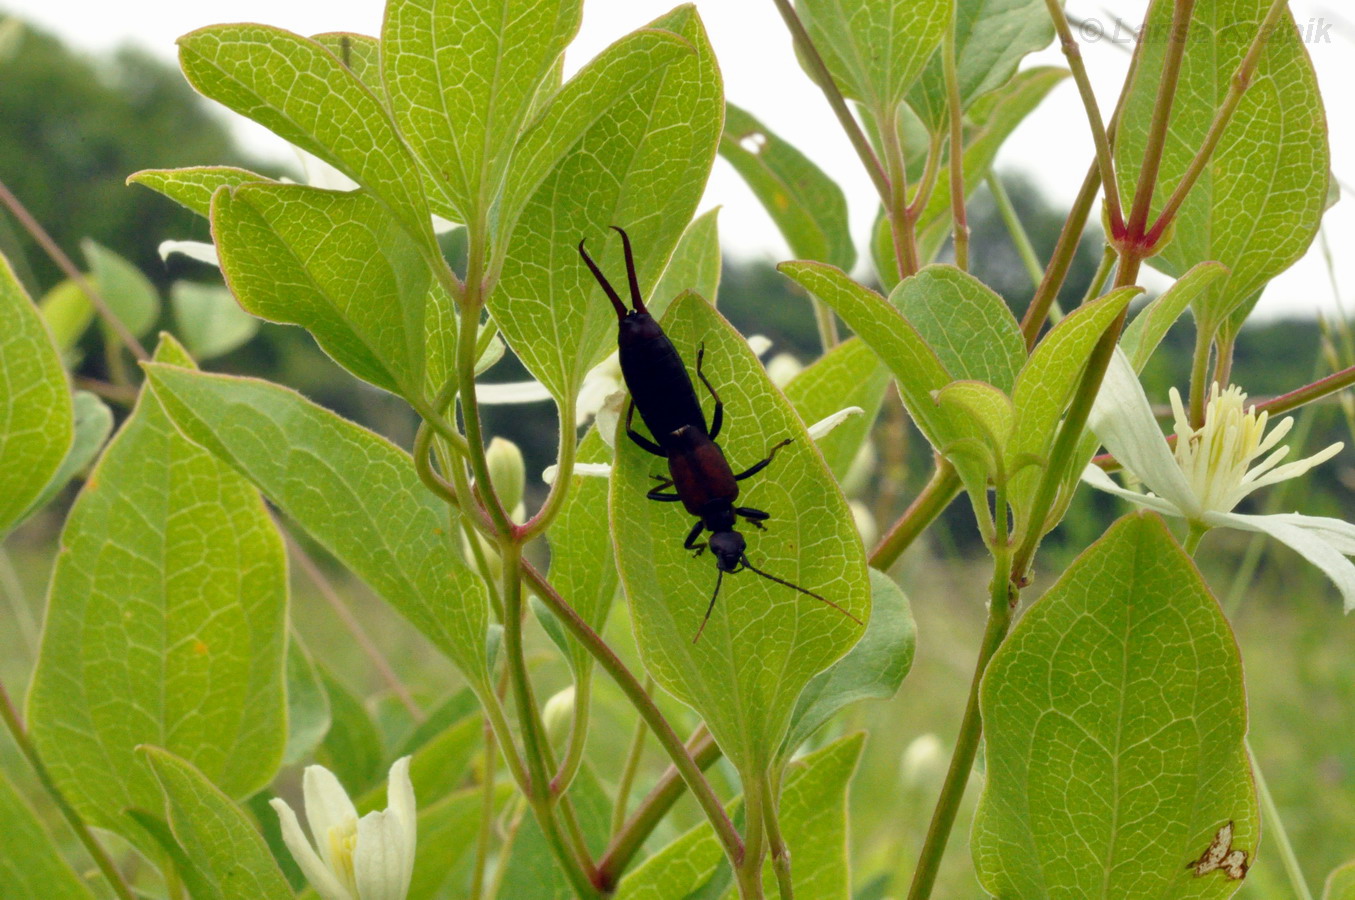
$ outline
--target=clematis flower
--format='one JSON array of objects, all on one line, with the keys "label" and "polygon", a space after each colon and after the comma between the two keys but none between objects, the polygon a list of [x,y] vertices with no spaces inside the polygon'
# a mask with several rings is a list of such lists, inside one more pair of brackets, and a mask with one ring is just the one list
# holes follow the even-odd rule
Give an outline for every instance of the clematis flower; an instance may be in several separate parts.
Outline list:
[{"label": "clematis flower", "polygon": [[1303,474],[1338,453],[1344,445],[1338,442],[1307,458],[1284,463],[1290,448],[1278,445],[1293,427],[1290,417],[1269,428],[1269,414],[1244,407],[1246,395],[1234,385],[1224,390],[1213,384],[1202,427],[1192,427],[1177,390],[1170,391],[1177,440],[1173,449],[1164,439],[1129,360],[1117,349],[1089,418],[1089,426],[1110,453],[1148,490],[1148,494],[1118,486],[1100,467],[1089,465],[1081,477],[1090,485],[1166,515],[1184,518],[1196,529],[1227,527],[1269,535],[1292,548],[1324,572],[1341,591],[1347,613],[1355,607],[1355,565],[1345,557],[1355,554],[1355,525],[1333,518],[1291,514],[1255,515],[1232,512],[1235,506],[1253,491]]},{"label": "clematis flower", "polygon": [[307,838],[290,806],[278,798],[270,801],[279,816],[284,843],[316,892],[325,900],[405,900],[413,872],[416,838],[416,812],[414,792],[409,773],[410,757],[402,757],[391,766],[388,782],[388,809],[358,817],[354,805],[334,774],[320,765],[306,767],[303,782],[306,818],[315,846]]}]

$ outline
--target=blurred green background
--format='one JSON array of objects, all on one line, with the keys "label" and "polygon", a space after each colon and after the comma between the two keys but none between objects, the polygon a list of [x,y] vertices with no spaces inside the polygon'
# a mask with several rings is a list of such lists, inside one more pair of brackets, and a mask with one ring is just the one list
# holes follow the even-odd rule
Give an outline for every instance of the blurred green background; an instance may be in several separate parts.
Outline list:
[{"label": "blurred green background", "polygon": [[[91,238],[134,262],[162,294],[178,279],[220,284],[215,269],[178,257],[162,262],[156,248],[165,239],[207,239],[205,222],[146,189],[124,186],[125,176],[141,168],[230,163],[280,175],[275,165],[250,159],[234,146],[220,116],[197,99],[177,72],[131,49],[103,59],[76,55],[47,34],[9,27],[0,43],[0,178],[77,261],[80,239]],[[1246,667],[1253,740],[1312,886],[1355,853],[1355,620],[1343,616],[1333,587],[1289,550],[1230,533],[1210,535],[1199,557],[1206,576],[1233,617]],[[891,702],[860,704],[822,738],[860,727],[871,733],[850,805],[857,891],[861,899],[902,896],[961,713],[981,626],[988,568],[966,503],[960,500],[904,559],[895,574],[912,599],[919,630],[917,661],[900,694]],[[397,400],[357,381],[327,359],[301,329],[265,324],[253,341],[208,365],[217,370],[262,376],[292,387],[407,446],[415,419]],[[13,695],[22,697],[34,656],[45,587],[68,497],[21,528],[0,552],[0,676]],[[1295,319],[1254,323],[1242,333],[1234,374],[1254,398],[1284,392],[1330,370],[1324,339],[1341,366],[1353,361],[1345,324]],[[808,362],[818,350],[807,300],[772,269],[775,260],[726,258],[719,307],[744,333],[768,335],[774,348]],[[429,702],[456,687],[456,677],[415,632],[339,571],[332,572],[340,593],[418,697]],[[892,402],[876,430],[876,472],[859,496],[883,524],[897,515],[927,475],[929,450]],[[380,714],[390,700],[308,580],[297,579],[294,618],[314,656]],[[974,271],[1021,313],[1033,290],[989,196],[981,191],[971,205]],[[1041,555],[1033,599],[1124,507],[1112,498],[1083,491]],[[1284,496],[1254,498],[1254,507],[1352,518],[1355,473],[1348,450]],[[556,423],[549,405],[487,409],[487,431],[519,442],[527,459],[530,508],[545,490],[535,475],[553,459]],[[608,773],[623,753],[634,720],[615,688],[600,676],[589,757]],[[0,213],[0,245],[36,298],[60,281],[58,270],[5,213]],[[1002,177],[1040,255],[1051,249],[1064,213],[1048,206],[1015,169]],[[1194,333],[1186,323],[1172,332],[1144,380],[1151,396],[1164,401],[1168,385],[1184,385]],[[1334,401],[1300,414],[1312,430],[1299,454],[1351,436],[1349,410]],[[979,898],[960,827],[951,845],[938,897]],[[1250,898],[1291,896],[1276,857],[1264,850],[1241,895]],[[538,631],[534,657],[543,698],[569,683],[564,666]],[[1099,257],[1099,235],[1088,235],[1062,300],[1065,307],[1077,304]],[[682,805],[650,844],[655,847],[698,819],[692,807]],[[624,609],[618,609],[607,634],[634,661]],[[0,748],[6,770],[31,788],[31,779],[6,739]],[[527,376],[509,355],[486,379],[510,382]],[[104,379],[105,356],[87,351],[78,374]],[[639,792],[663,769],[660,754],[649,748]],[[689,728],[693,718],[668,700],[673,715]],[[717,776],[729,790],[732,773]]]}]

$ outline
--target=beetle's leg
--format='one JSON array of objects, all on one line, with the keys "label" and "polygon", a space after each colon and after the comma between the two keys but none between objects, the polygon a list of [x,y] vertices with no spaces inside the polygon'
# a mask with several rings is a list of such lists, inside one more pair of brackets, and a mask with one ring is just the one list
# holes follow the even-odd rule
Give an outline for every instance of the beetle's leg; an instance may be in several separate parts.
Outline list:
[{"label": "beetle's leg", "polygon": [[626,421],[626,432],[629,438],[642,449],[651,454],[666,459],[666,455],[660,446],[637,432],[633,427],[634,402],[632,400],[628,406]]},{"label": "beetle's leg", "polygon": [[733,512],[745,519],[752,525],[759,530],[765,530],[765,526],[763,522],[770,518],[770,513],[759,509],[748,507],[735,507]]},{"label": "beetle's leg", "polygon": [[713,441],[717,438],[722,428],[723,420],[723,403],[718,394],[704,374],[702,367],[704,354],[704,341],[699,346],[697,358],[697,375],[715,400],[715,404],[709,436]]},{"label": "beetle's leg", "polygon": [[650,490],[646,495],[648,499],[663,502],[676,502],[682,499],[678,493],[664,493],[665,489],[673,486],[675,482],[658,475],[650,476],[660,482],[658,486]]},{"label": "beetle's leg", "polygon": [[766,458],[762,460],[743,472],[734,476],[736,481],[743,480],[756,474],[766,468],[772,461],[779,450],[791,444],[792,440],[788,438],[782,441],[773,447]]},{"label": "beetle's leg", "polygon": [[684,549],[693,550],[693,556],[696,557],[700,556],[707,546],[707,542],[703,541],[697,542],[700,536],[704,527],[704,522],[698,519],[689,533],[684,543]]}]

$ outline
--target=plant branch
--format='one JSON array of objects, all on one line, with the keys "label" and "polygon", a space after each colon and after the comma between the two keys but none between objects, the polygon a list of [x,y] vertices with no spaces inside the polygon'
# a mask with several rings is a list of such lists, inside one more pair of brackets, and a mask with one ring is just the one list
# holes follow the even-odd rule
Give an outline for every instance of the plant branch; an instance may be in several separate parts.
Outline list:
[{"label": "plant branch", "polygon": [[14,742],[29,763],[40,783],[107,881],[113,893],[121,900],[135,900],[135,895],[104,848],[97,841],[79,813],[69,803],[53,780],[27,733],[18,712],[4,686],[0,683],[0,717]]},{"label": "plant branch", "polygon": [[[644,842],[681,796],[686,786],[683,777],[675,766],[669,766],[654,787],[620,828],[616,829],[609,846],[598,863],[599,878],[606,890],[614,886]],[[684,748],[702,772],[720,758],[721,752],[705,727],[700,726]]]},{"label": "plant branch", "polygon": [[11,191],[4,182],[0,179],[0,201],[42,248],[49,257],[87,297],[97,313],[106,323],[118,339],[138,361],[148,360],[150,355],[132,332],[113,311],[105,299]]},{"label": "plant branch", "polygon": [[495,739],[492,725],[486,716],[483,729],[484,743],[484,755],[481,785],[481,813],[475,848],[475,852],[469,896],[471,900],[483,900],[485,875],[494,823],[495,780],[494,775]]},{"label": "plant branch", "polygon": [[535,515],[523,525],[523,541],[529,541],[547,530],[561,510],[570,490],[577,451],[577,430],[575,425],[577,393],[570,390],[562,403],[557,403],[560,431],[556,477],[550,488],[547,498]]},{"label": "plant branch", "polygon": [[671,726],[640,683],[605,641],[563,600],[555,589],[532,565],[524,561],[521,565],[523,578],[530,584],[537,595],[613,679],[637,709],[675,765],[703,811],[712,824],[732,864],[737,865],[743,856],[743,844],[713,790]]},{"label": "plant branch", "polygon": [[811,70],[813,79],[820,87],[862,162],[882,201],[888,208],[891,194],[890,181],[864,132],[849,108],[844,97],[838,89],[825,63],[789,0],[773,0],[803,58]]},{"label": "plant branch", "polygon": [[769,778],[764,774],[762,789],[765,798],[764,809],[764,821],[773,869],[777,881],[780,900],[793,900],[794,894],[791,866],[792,862],[790,851],[781,833],[778,818],[778,798],[773,789]]},{"label": "plant branch", "polygon": [[961,484],[958,474],[952,465],[943,458],[938,458],[931,479],[872,551],[869,560],[871,567],[884,571],[891,567],[912,543],[945,509],[959,492]]},{"label": "plant branch", "polygon": [[949,174],[955,260],[958,268],[967,271],[968,267],[970,238],[965,199],[963,125],[963,114],[957,69],[956,52],[956,34],[959,0],[955,0],[952,6],[950,22],[943,48],[943,73],[948,96],[950,160]]},{"label": "plant branch", "polygon": [[[881,141],[889,176],[890,191],[884,205],[889,223],[897,270],[900,279],[905,279],[916,273],[920,267],[915,226],[921,210],[910,205],[907,200],[907,180],[903,149],[899,139],[897,117],[892,112],[880,118]],[[933,139],[929,153],[928,163],[933,165],[933,159],[939,156],[938,140]]]},{"label": "plant branch", "polygon": [[1279,415],[1336,393],[1355,384],[1355,366],[1351,366],[1295,390],[1256,405],[1256,411]]},{"label": "plant branch", "polygon": [[973,674],[965,711],[940,796],[934,810],[908,893],[908,900],[924,900],[931,895],[944,851],[969,779],[982,731],[979,692],[987,665],[1007,635],[1013,611],[1019,599],[1019,591],[1011,579],[1011,551],[1007,539],[1007,512],[1003,509],[999,511],[998,539],[995,543],[993,578],[991,583],[987,624]]},{"label": "plant branch", "polygon": [[1256,36],[1230,81],[1229,91],[1216,113],[1202,144],[1148,232],[1148,241],[1153,244],[1165,232],[1209,162],[1244,95],[1258,66],[1268,38],[1275,30],[1281,17],[1288,8],[1288,0],[1273,0]]},{"label": "plant branch", "polygon": [[[626,822],[626,809],[643,754],[648,728],[643,718],[637,718],[636,722],[616,791],[611,822],[610,833],[613,839],[620,834]],[[652,677],[646,676],[644,687],[647,692],[651,692],[654,685]],[[604,856],[603,860],[598,863],[600,871],[608,857]],[[677,770],[672,770],[675,776]]]},{"label": "plant branch", "polygon": [[550,784],[551,792],[558,795],[566,792],[581,768],[590,725],[592,667],[583,667],[575,679],[575,690],[571,724],[565,754]]},{"label": "plant branch", "polygon": [[986,177],[986,183],[1001,217],[1034,288],[1038,290],[1043,279],[1044,271],[1028,234],[1018,216],[1003,182],[994,172],[990,171]]},{"label": "plant branch", "polygon": [[766,834],[765,830],[766,808],[769,799],[764,789],[765,779],[763,774],[751,776],[741,772],[740,777],[743,788],[743,802],[745,814],[745,854],[740,863],[733,868],[739,891],[740,900],[762,900],[764,895],[762,884],[762,863],[766,848]]}]

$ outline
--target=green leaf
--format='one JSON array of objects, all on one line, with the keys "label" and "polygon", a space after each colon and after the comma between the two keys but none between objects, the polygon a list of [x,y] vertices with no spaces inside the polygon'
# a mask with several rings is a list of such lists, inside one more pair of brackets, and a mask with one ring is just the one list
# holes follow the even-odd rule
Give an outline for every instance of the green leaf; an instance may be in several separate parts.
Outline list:
[{"label": "green leaf", "polygon": [[200,166],[195,167],[172,169],[152,169],[142,170],[128,177],[127,184],[137,183],[148,187],[184,207],[206,218],[210,215],[212,197],[220,187],[234,188],[247,183],[274,183],[272,179],[241,168],[221,166]]},{"label": "green leaf", "polygon": [[40,312],[61,354],[68,354],[73,350],[93,320],[95,311],[83,289],[72,280],[67,279],[60,282],[46,293],[38,303]]},{"label": "green leaf", "polygon": [[293,635],[289,642],[286,673],[288,713],[288,736],[282,766],[292,766],[307,758],[320,744],[331,727],[331,711],[328,693],[318,670],[300,639]]},{"label": "green leaf", "polygon": [[173,871],[189,895],[195,898],[202,897],[208,900],[215,900],[220,894],[201,870],[196,861],[189,856],[179,843],[165,819],[141,809],[133,808],[126,810],[127,816],[147,834],[161,852],[157,859],[162,871]]},{"label": "green leaf", "polygon": [[692,220],[679,241],[668,264],[646,303],[651,315],[660,320],[672,301],[686,289],[708,298],[715,305],[721,278],[722,258],[719,240],[717,216],[720,208],[715,207]]},{"label": "green leaf", "polygon": [[57,470],[42,491],[20,518],[20,522],[51,502],[70,481],[85,470],[99,453],[112,430],[114,417],[108,406],[94,394],[84,391],[75,391],[73,399],[74,423],[74,440]]},{"label": "green leaf", "polygon": [[796,7],[808,33],[827,66],[835,82],[847,97],[862,102],[874,116],[883,117],[901,101],[948,30],[954,0],[867,0],[863,2],[846,2],[842,0],[798,0]]},{"label": "green leaf", "polygon": [[973,853],[980,880],[989,893],[1006,898],[1229,897],[1239,885],[1220,870],[1197,876],[1189,865],[1203,855],[1221,826],[1234,822],[1233,848],[1255,855],[1260,820],[1245,747],[1246,707],[1238,648],[1227,622],[1193,564],[1155,514],[1122,518],[1028,611],[989,665],[980,694],[988,771],[973,830]]},{"label": "green leaf", "polygon": [[[529,811],[511,847],[511,854],[505,864],[508,868],[498,896],[515,900],[570,900],[574,897],[535,819]],[[599,856],[606,847],[609,832],[611,803],[590,765],[585,765],[579,772],[568,794],[574,804],[583,836],[590,853]]]},{"label": "green leaf", "polygon": [[164,794],[165,806],[174,836],[216,896],[224,900],[267,900],[271,898],[293,898],[294,894],[273,858],[265,842],[246,815],[198,769],[178,756],[153,746],[143,746],[141,751],[154,773]]},{"label": "green leaf", "polygon": [[1355,900],[1355,860],[1341,866],[1331,872],[1326,881],[1322,900]]},{"label": "green leaf", "polygon": [[361,192],[339,193],[296,185],[249,185],[217,192],[211,217],[224,277],[245,310],[261,318],[306,327],[325,351],[357,377],[408,398],[423,391],[425,312],[431,277],[417,247],[373,198]]},{"label": "green leaf", "polygon": [[988,522],[988,484],[1005,485],[1012,473],[1006,467],[1008,446],[1015,417],[1015,409],[1009,396],[991,385],[981,381],[967,380],[953,382],[936,393],[936,401],[946,419],[949,438],[946,455],[955,465],[970,495],[981,522]]},{"label": "green leaf", "polygon": [[255,121],[291,143],[333,165],[373,193],[427,254],[437,252],[431,229],[431,221],[414,159],[380,100],[334,55],[319,43],[284,30],[256,24],[211,25],[178,38],[181,65],[188,80],[200,93]]},{"label": "green leaf", "polygon": [[0,772],[0,821],[4,822],[4,840],[0,842],[0,880],[6,895],[16,898],[60,897],[70,900],[94,900],[94,895],[64,858],[36,815],[16,790],[7,772]]},{"label": "green leaf", "polygon": [[[482,788],[476,787],[458,792],[420,810],[417,823],[418,840],[416,848],[413,875],[406,900],[431,900],[435,898],[465,896],[464,889],[458,887],[443,891],[445,885],[473,850],[479,828],[482,803]],[[495,787],[494,806],[496,812],[503,809],[516,792],[509,784],[500,784]]]},{"label": "green leaf", "polygon": [[1146,306],[1125,329],[1119,344],[1129,358],[1136,372],[1140,373],[1167,332],[1188,306],[1212,284],[1227,274],[1227,269],[1219,263],[1202,262],[1191,269],[1174,282],[1172,286]]},{"label": "green leaf", "polygon": [[[125,808],[158,809],[161,795],[148,768],[133,748],[154,741],[191,762],[231,796],[246,796],[269,782],[281,761],[286,735],[283,669],[287,596],[286,565],[281,540],[259,496],[248,483],[177,432],[155,397],[144,390],[133,412],[109,444],[66,519],[48,599],[46,627],[29,700],[32,737],[58,786],[89,823],[123,833],[144,849],[150,839],[121,813]],[[166,336],[155,358],[178,365],[192,365],[182,349]]]},{"label": "green leaf", "polygon": [[382,102],[383,106],[390,107],[381,71],[381,43],[376,37],[350,32],[328,32],[311,36],[313,40],[328,49],[365,86]]},{"label": "green leaf", "polygon": [[382,31],[381,67],[397,127],[424,165],[427,194],[435,212],[458,222],[473,222],[501,191],[511,152],[529,114],[538,89],[578,29],[582,0],[501,0],[497,2],[454,0],[393,0],[387,4]]},{"label": "green leaf", "polygon": [[790,729],[781,749],[783,757],[788,757],[836,713],[854,703],[867,699],[887,699],[896,693],[912,664],[916,643],[916,628],[907,597],[895,582],[884,573],[870,569],[872,595],[871,617],[863,637],[846,656],[810,681],[798,699],[792,716]]},{"label": "green leaf", "polygon": [[931,265],[905,280],[890,294],[889,302],[899,309],[935,353],[953,380],[966,379],[985,381],[1006,392],[1011,392],[1017,373],[1026,360],[1025,344],[1018,324],[1003,299],[973,276],[950,265]]},{"label": "green leaf", "polygon": [[155,324],[160,312],[160,297],[154,286],[132,263],[90,239],[84,239],[81,245],[96,287],[111,310],[135,336],[141,337],[147,334]]},{"label": "green leaf", "polygon": [[641,290],[651,291],[699,201],[715,155],[723,113],[722,84],[713,53],[694,8],[685,5],[649,25],[672,30],[696,49],[669,64],[659,76],[644,79],[618,98],[543,181],[516,224],[498,288],[490,299],[490,310],[508,342],[532,374],[560,398],[577,389],[585,372],[598,360],[615,327],[615,314],[576,250],[580,240],[586,237],[595,260],[625,285],[619,238],[607,229],[614,224],[626,228],[633,242]]},{"label": "green leaf", "polygon": [[356,795],[375,787],[385,774],[381,736],[371,716],[362,702],[326,668],[318,667],[330,710],[331,724],[316,752],[316,761],[333,772],[351,795]]},{"label": "green leaf", "polygon": [[1008,446],[1006,468],[1013,474],[1007,498],[1017,514],[1017,521],[1031,528],[1043,528],[1047,523],[1024,523],[1023,517],[1033,503],[1043,467],[1021,467],[1022,458],[1028,456],[1046,462],[1064,412],[1074,395],[1089,357],[1101,336],[1140,289],[1126,286],[1079,308],[1059,322],[1038,344],[1018,376],[1012,397],[1017,419]]},{"label": "green leaf", "polygon": [[694,47],[673,31],[644,28],[619,39],[591,61],[552,96],[538,95],[539,112],[522,136],[515,151],[500,204],[495,244],[501,247],[514,228],[524,207],[546,178],[591,129],[619,103],[629,110],[629,94],[667,71],[668,65],[693,55]]},{"label": "green leaf", "polygon": [[[1201,261],[1217,261],[1230,268],[1230,275],[1213,283],[1195,304],[1198,317],[1216,324],[1304,254],[1314,237],[1327,202],[1330,159],[1323,108],[1313,67],[1288,11],[1262,52],[1259,64],[1211,159],[1178,214],[1172,239],[1152,264],[1175,277]],[[1229,91],[1235,73],[1271,4],[1269,0],[1219,0],[1194,7],[1152,207],[1154,217],[1181,181]],[[1115,157],[1123,197],[1132,197],[1141,172],[1142,160],[1168,42],[1159,39],[1143,44],[1116,138]],[[1163,35],[1170,29],[1174,3],[1156,0],[1148,13],[1145,27]]]},{"label": "green leaf", "polygon": [[[561,511],[549,531],[550,559],[549,580],[585,622],[600,634],[604,626],[619,582],[608,523],[608,484],[605,479],[575,475]],[[577,461],[581,463],[603,463],[611,461],[612,453],[593,426],[578,447]],[[587,671],[592,664],[593,656],[571,637],[565,637],[569,660],[575,673]]]},{"label": "green leaf", "polygon": [[203,360],[226,354],[247,342],[256,334],[259,326],[258,320],[244,311],[225,287],[178,281],[171,286],[171,303],[178,332],[185,345],[196,359]]},{"label": "green leaf", "polygon": [[392,755],[396,758],[411,754],[441,734],[448,728],[481,709],[472,691],[463,688],[449,696],[433,710],[411,732],[398,742],[396,752]]},{"label": "green leaf", "polygon": [[718,151],[745,180],[781,232],[795,258],[825,262],[849,272],[855,262],[856,251],[850,234],[846,198],[838,184],[792,145],[766,127],[749,113],[731,103],[727,103],[725,125]]},{"label": "green leaf", "polygon": [[72,444],[74,430],[71,392],[57,351],[39,313],[15,277],[5,257],[0,254],[0,388],[0,489],[0,537],[31,507],[60,466]]},{"label": "green leaf", "polygon": [[[716,582],[716,567],[710,555],[695,560],[682,543],[693,522],[674,504],[652,502],[645,497],[661,464],[631,442],[621,441],[613,474],[611,504],[618,561],[634,619],[636,637],[647,669],[659,683],[701,714],[724,752],[741,772],[761,773],[782,742],[794,704],[807,682],[846,652],[860,637],[864,627],[822,602],[747,572],[725,576],[719,600],[699,641],[694,641]],[[704,373],[725,402],[722,448],[736,473],[765,458],[773,445],[788,437],[793,442],[777,455],[768,473],[745,484],[738,501],[771,512],[766,532],[749,529],[747,558],[758,568],[820,594],[865,622],[869,617],[869,584],[862,545],[845,501],[794,410],[772,384],[743,338],[701,298],[688,293],[674,302],[662,324],[680,354],[691,366],[702,342],[706,349]]]},{"label": "green leaf", "polygon": [[475,687],[484,688],[487,599],[483,582],[467,569],[453,540],[457,534],[445,505],[422,487],[409,456],[381,437],[309,402],[293,391],[258,380],[197,373],[162,365],[149,365],[148,377],[180,429],[251,479],[263,493],[454,660]]},{"label": "green leaf", "polygon": [[[956,71],[962,110],[967,110],[978,97],[1006,85],[1012,78],[1021,59],[1028,54],[1046,47],[1055,35],[1045,0],[957,0],[955,21]],[[939,49],[931,58],[908,96],[908,102],[934,133],[947,127],[948,106],[942,54]]]},{"label": "green leaf", "polygon": [[839,481],[845,477],[876,419],[890,380],[889,370],[861,339],[852,338],[836,346],[798,374],[784,389],[784,393],[807,427],[846,407],[857,406],[864,410],[864,415],[851,417],[816,443],[830,469]]},{"label": "green leaf", "polygon": [[844,273],[832,267],[815,263],[787,262],[779,265],[777,269],[821,299],[840,316],[889,368],[897,382],[902,399],[914,421],[937,451],[946,445],[946,421],[934,402],[933,393],[953,380],[932,349],[907,319],[883,297],[854,281]]},{"label": "green leaf", "polygon": [[[792,876],[798,896],[811,897],[815,900],[845,900],[850,896],[847,851],[846,791],[862,749],[864,735],[857,733],[841,739],[786,766],[780,803],[779,824],[792,858]],[[623,879],[616,894],[617,900],[667,900],[674,897],[690,897],[703,887],[725,858],[710,824],[703,822],[660,850]],[[764,867],[763,877],[767,897],[778,896],[769,861]],[[737,813],[742,807],[741,796],[729,805]]]}]

